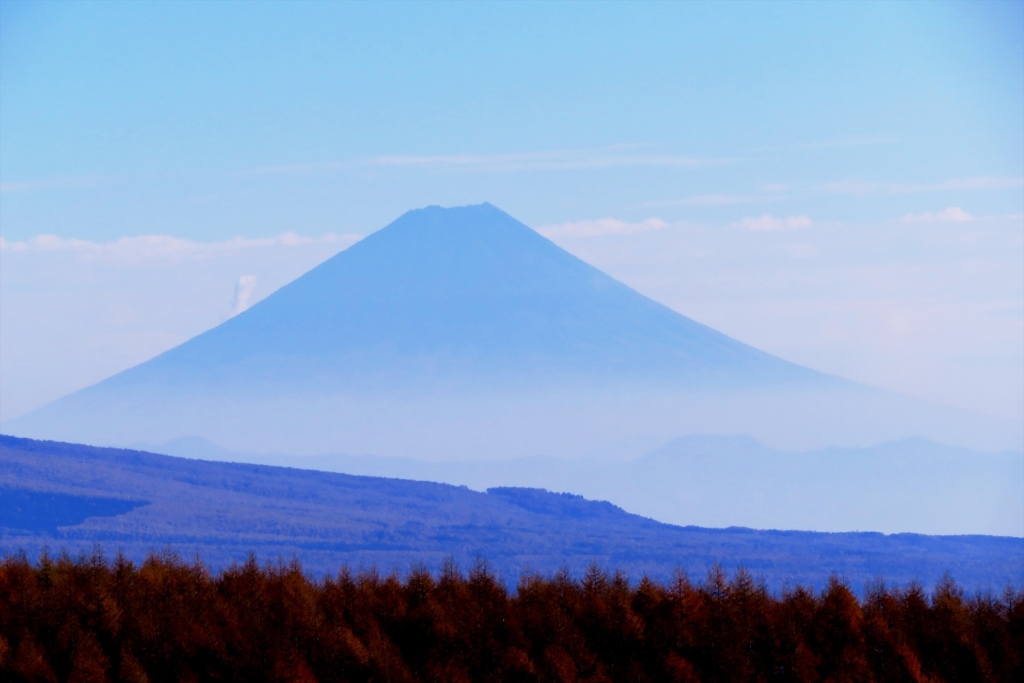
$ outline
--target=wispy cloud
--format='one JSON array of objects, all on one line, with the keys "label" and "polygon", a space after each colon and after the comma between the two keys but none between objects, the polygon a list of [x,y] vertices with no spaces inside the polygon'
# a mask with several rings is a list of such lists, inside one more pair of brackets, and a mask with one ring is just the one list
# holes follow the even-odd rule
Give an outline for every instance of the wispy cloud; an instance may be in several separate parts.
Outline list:
[{"label": "wispy cloud", "polygon": [[791,144],[791,145],[770,146],[757,148],[751,151],[757,152],[803,150],[872,146],[894,144],[899,144],[901,140],[891,137],[852,137],[816,142]]},{"label": "wispy cloud", "polygon": [[632,145],[624,145],[595,149],[558,150],[516,153],[488,154],[406,155],[385,155],[353,160],[257,167],[239,172],[235,175],[257,175],[312,172],[354,168],[390,167],[423,168],[471,172],[509,172],[529,170],[577,170],[637,167],[693,168],[727,164],[731,160],[722,158],[709,158],[645,151],[643,147]]},{"label": "wispy cloud", "polygon": [[703,195],[695,195],[676,200],[670,200],[644,203],[643,206],[724,206],[757,202],[767,198],[761,197],[745,196],[722,194],[707,194]]},{"label": "wispy cloud", "polygon": [[949,180],[938,184],[934,189],[1003,189],[1024,187],[1024,178],[998,177],[980,177],[978,178]]},{"label": "wispy cloud", "polygon": [[879,183],[859,181],[844,181],[829,183],[820,186],[820,190],[827,193],[860,195],[883,194],[903,194],[951,190],[1008,189],[1024,187],[1024,178],[1000,177],[983,177],[960,179],[954,179],[932,184],[907,184]]},{"label": "wispy cloud", "polygon": [[809,217],[805,215],[790,216],[785,218],[775,218],[769,215],[765,214],[759,217],[748,217],[744,218],[734,225],[753,231],[792,231],[810,227],[813,223]]},{"label": "wispy cloud", "polygon": [[171,258],[205,259],[242,250],[275,247],[295,247],[317,244],[329,244],[344,248],[361,239],[359,235],[329,233],[317,238],[304,237],[292,232],[286,232],[277,236],[262,238],[252,238],[238,237],[226,240],[207,242],[196,241],[164,235],[151,235],[121,238],[106,242],[99,242],[48,235],[40,235],[24,241],[9,241],[0,236],[0,252],[11,253],[67,252],[90,257],[107,257],[124,261],[141,261]]},{"label": "wispy cloud", "polygon": [[[660,230],[674,226],[685,225],[681,223],[671,223],[656,217],[637,222],[629,222],[609,217],[604,219],[575,221],[557,224],[543,225],[536,228],[538,232],[550,238],[566,237],[571,238],[585,238],[612,235],[627,235]],[[777,218],[766,214],[759,217],[747,217],[732,225],[753,231],[768,232],[795,231],[813,226],[813,222],[806,214]]]},{"label": "wispy cloud", "polygon": [[871,195],[892,195],[961,190],[988,190],[1011,189],[1024,187],[1024,178],[989,176],[984,177],[953,179],[931,184],[895,183],[882,183],[856,180],[832,182],[816,186],[799,186],[777,183],[761,185],[755,194],[714,193],[688,196],[681,199],[648,202],[638,205],[647,207],[666,206],[723,206],[775,201],[782,199],[788,194],[805,195],[818,193],[866,196]]},{"label": "wispy cloud", "polygon": [[906,214],[901,220],[905,223],[957,222],[968,222],[974,220],[973,216],[959,207],[950,207],[942,211],[934,213],[927,212],[919,214]]},{"label": "wispy cloud", "polygon": [[609,217],[595,220],[585,220],[537,227],[538,232],[548,237],[593,237],[607,235],[624,235],[658,230],[668,227],[670,224],[656,217],[649,218],[643,221],[632,223]]}]

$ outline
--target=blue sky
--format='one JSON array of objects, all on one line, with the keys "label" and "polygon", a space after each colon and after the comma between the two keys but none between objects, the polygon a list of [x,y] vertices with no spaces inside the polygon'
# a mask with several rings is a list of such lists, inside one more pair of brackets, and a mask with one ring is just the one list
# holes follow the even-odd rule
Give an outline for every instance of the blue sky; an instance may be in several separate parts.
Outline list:
[{"label": "blue sky", "polygon": [[253,300],[410,208],[490,201],[612,274],[682,312],[784,357],[875,384],[988,412],[1019,416],[1024,403],[1024,6],[1022,2],[790,3],[25,3],[0,1],[0,233],[4,259],[0,407],[4,419],[161,351],[237,311],[240,278],[251,277]]},{"label": "blue sky", "polygon": [[[607,215],[642,219],[656,203],[663,218],[714,219],[743,213],[741,206],[672,205],[701,196],[766,197],[774,211],[810,211],[832,219],[870,219],[933,209],[936,199],[988,214],[1020,211],[1021,192],[892,192],[885,189],[979,178],[1019,178],[1024,172],[1024,81],[1021,3],[849,3],[467,4],[3,3],[0,179],[5,183],[0,228],[7,240],[44,233],[97,240],[160,231],[201,239],[295,229],[371,231],[408,206],[492,201],[533,224]],[[763,188],[783,185],[793,189],[781,201]]]}]

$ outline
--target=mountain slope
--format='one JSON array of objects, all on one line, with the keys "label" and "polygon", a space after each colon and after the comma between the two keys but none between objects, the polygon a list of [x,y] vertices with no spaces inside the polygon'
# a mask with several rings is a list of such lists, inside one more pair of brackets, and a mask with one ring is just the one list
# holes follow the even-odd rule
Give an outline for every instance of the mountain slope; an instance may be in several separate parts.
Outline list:
[{"label": "mountain slope", "polygon": [[[579,575],[592,561],[631,575],[667,579],[678,568],[700,577],[717,561],[731,571],[742,564],[777,590],[785,583],[822,586],[833,572],[843,575],[857,591],[877,576],[902,584],[916,578],[931,585],[947,570],[965,587],[1001,590],[1007,582],[1018,582],[1024,569],[1024,539],[987,536],[936,537],[912,534],[824,533],[678,527],[633,515],[611,504],[534,489],[496,488],[482,494],[465,488],[425,482],[357,476],[266,466],[208,462],[147,453],[0,437],[0,552],[53,550],[90,551],[97,543],[110,555],[120,550],[139,560],[150,550],[171,549],[190,559],[197,551],[214,569],[244,559],[251,550],[264,559],[299,557],[304,567],[319,574],[336,572],[343,564],[403,571],[420,561],[435,569],[449,555],[465,567],[481,556],[512,585],[525,568],[550,574],[564,565]],[[23,506],[17,515],[5,508]]]},{"label": "mountain slope", "polygon": [[836,532],[868,529],[888,533],[910,532],[935,535],[984,534],[1024,537],[1024,452],[987,452],[951,447],[921,439],[909,439],[856,449],[823,449],[795,452],[768,448],[749,438],[705,435],[677,438],[634,460],[582,462],[552,457],[531,457],[497,460],[430,462],[415,459],[331,454],[302,457],[285,454],[228,453],[201,439],[187,438],[145,448],[150,451],[183,457],[284,466],[368,476],[409,478],[466,486],[479,491],[496,486],[543,488],[607,501],[638,514],[672,524],[691,524],[710,527],[743,526]]}]

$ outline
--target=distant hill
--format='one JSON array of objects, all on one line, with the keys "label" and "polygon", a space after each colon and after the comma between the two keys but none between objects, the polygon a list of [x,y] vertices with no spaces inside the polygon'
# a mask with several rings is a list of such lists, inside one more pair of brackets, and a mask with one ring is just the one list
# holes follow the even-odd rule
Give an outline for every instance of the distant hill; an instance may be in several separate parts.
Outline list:
[{"label": "distant hill", "polygon": [[512,457],[541,454],[579,456],[647,450],[671,438],[694,432],[750,433],[771,444],[793,446],[864,445],[892,438],[922,435],[949,442],[1002,447],[1019,443],[1018,426],[938,408],[831,377],[772,356],[700,324],[644,296],[591,267],[492,205],[449,208],[431,207],[407,213],[230,320],[149,361],[4,425],[5,432],[26,436],[122,446],[198,436],[236,450],[365,453],[436,458]]},{"label": "distant hill", "polygon": [[635,459],[588,462],[543,456],[498,460],[430,462],[409,458],[328,454],[310,456],[229,452],[199,438],[182,438],[163,444],[146,445],[145,450],[184,457],[285,466],[370,476],[399,477],[468,486],[479,491],[495,486],[531,487],[572,493],[612,502],[627,510],[667,523],[835,531],[871,530],[892,533],[1024,535],[1024,452],[987,452],[952,447],[919,438],[894,441],[863,448],[833,448],[797,452],[769,448],[745,436],[695,435],[674,439]]},{"label": "distant hill", "polygon": [[786,583],[822,586],[832,572],[846,577],[857,590],[876,577],[903,584],[915,578],[930,586],[947,570],[965,587],[999,589],[1024,577],[1024,539],[988,536],[939,536],[765,531],[672,526],[627,513],[612,504],[534,489],[493,488],[484,493],[445,484],[345,475],[267,466],[199,461],[141,452],[0,436],[0,549],[8,554],[22,549],[34,556],[42,548],[90,551],[97,543],[109,554],[119,550],[139,559],[150,550],[172,549],[187,558],[198,552],[214,568],[243,560],[250,550],[263,559],[298,557],[309,571],[334,573],[343,564],[404,571],[418,561],[436,569],[448,555],[466,567],[477,557],[486,558],[499,575],[512,583],[525,568],[551,574],[564,565],[579,574],[591,561],[639,577],[667,578],[678,568],[700,577],[717,561],[730,570],[743,565],[777,589]]}]

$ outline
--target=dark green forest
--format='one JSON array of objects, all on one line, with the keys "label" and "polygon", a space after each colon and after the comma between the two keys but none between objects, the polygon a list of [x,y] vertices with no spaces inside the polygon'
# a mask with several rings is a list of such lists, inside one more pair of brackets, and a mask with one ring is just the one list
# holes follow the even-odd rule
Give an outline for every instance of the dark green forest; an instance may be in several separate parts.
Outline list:
[{"label": "dark green forest", "polygon": [[0,565],[0,678],[15,681],[476,681],[626,682],[671,681],[1024,681],[1024,592],[1007,588],[1003,595],[967,594],[948,578],[929,593],[919,586],[889,587],[880,582],[865,589],[862,600],[839,577],[819,592],[797,586],[775,594],[743,569],[729,576],[717,566],[696,582],[681,573],[665,584],[644,579],[636,582],[593,566],[578,578],[565,571],[546,577],[524,573],[514,590],[497,580],[482,560],[465,573],[450,561],[436,574],[415,566],[405,575],[343,569],[335,576],[314,581],[296,561],[259,564],[254,558],[214,575],[199,559],[188,563],[171,554],[154,554],[139,566],[123,557],[43,555],[35,563],[24,555],[5,558]]}]

